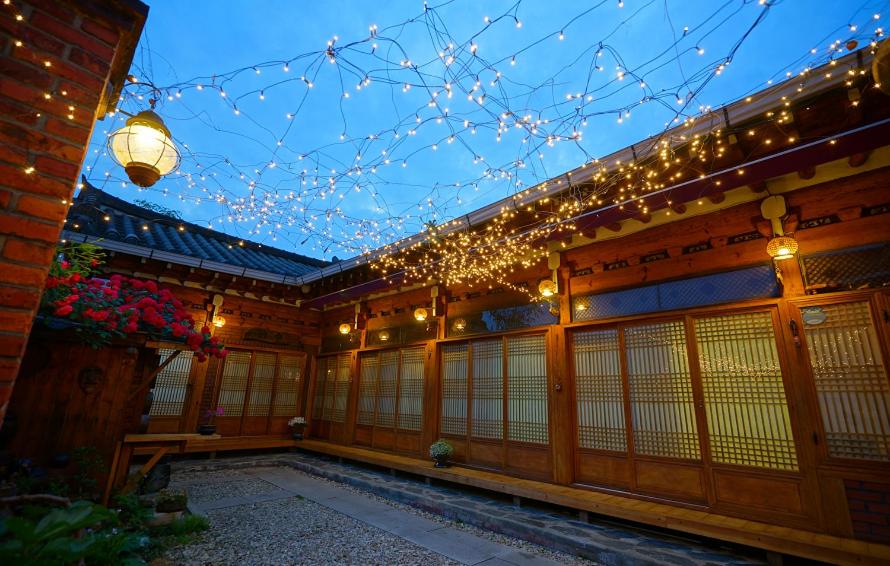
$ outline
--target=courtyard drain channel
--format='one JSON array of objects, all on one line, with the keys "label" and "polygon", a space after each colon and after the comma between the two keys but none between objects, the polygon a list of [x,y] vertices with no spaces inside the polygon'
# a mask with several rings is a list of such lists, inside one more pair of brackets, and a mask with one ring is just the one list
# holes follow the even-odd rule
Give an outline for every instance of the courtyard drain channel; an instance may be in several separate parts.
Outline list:
[{"label": "courtyard drain channel", "polygon": [[[290,468],[370,492],[386,499],[464,523],[611,566],[640,565],[747,566],[766,562],[728,550],[629,527],[577,520],[555,512],[517,506],[466,490],[422,481],[356,465],[340,463],[337,459],[303,453],[293,453],[195,461],[185,461],[174,464],[177,468],[191,471],[237,469],[275,485],[281,491],[261,495],[223,499],[212,502],[212,508],[266,501],[298,495],[394,534],[465,564],[484,564],[488,566],[503,564],[555,564],[548,559],[527,555],[516,550],[434,522],[337,488],[325,482],[287,472]],[[196,510],[202,512],[211,508],[206,506]]]}]

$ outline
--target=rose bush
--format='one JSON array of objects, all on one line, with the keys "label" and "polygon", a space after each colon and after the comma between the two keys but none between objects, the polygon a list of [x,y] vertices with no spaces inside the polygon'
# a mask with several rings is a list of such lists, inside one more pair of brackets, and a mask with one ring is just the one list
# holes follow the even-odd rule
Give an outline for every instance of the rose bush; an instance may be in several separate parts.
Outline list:
[{"label": "rose bush", "polygon": [[107,344],[115,337],[124,337],[141,331],[155,336],[185,342],[202,362],[210,356],[221,358],[228,352],[207,326],[196,330],[194,318],[168,288],[159,288],[156,282],[114,274],[107,278],[94,275],[94,271],[101,263],[102,253],[94,246],[82,244],[75,246],[67,246],[61,250],[50,271],[41,305],[42,315],[78,322],[78,331],[94,348]]}]

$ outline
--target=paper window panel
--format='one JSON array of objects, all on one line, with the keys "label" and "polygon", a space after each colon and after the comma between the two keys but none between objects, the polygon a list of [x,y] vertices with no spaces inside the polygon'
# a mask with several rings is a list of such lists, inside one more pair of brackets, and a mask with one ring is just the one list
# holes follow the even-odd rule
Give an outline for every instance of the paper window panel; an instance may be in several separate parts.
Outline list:
[{"label": "paper window panel", "polygon": [[[181,416],[188,389],[193,357],[193,353],[183,351],[157,375],[152,393],[152,400],[149,412],[150,416]],[[172,355],[180,351],[172,349],[159,349],[160,363],[162,364]]]},{"label": "paper window panel", "polygon": [[314,419],[319,419],[323,420],[325,397],[325,391],[327,368],[327,358],[318,358],[316,371],[314,395],[312,415]]},{"label": "paper window panel", "polygon": [[467,435],[468,349],[468,344],[445,344],[442,348],[442,396],[441,419],[441,431],[446,434],[459,435]]},{"label": "paper window panel", "polygon": [[379,370],[375,425],[380,427],[393,428],[395,423],[395,408],[397,393],[397,383],[399,364],[399,356],[398,351],[388,351],[379,353]]},{"label": "paper window panel", "polygon": [[620,362],[619,338],[617,329],[578,332],[574,334],[573,341],[578,437],[578,445],[583,448],[626,452],[627,444],[623,387]]},{"label": "paper window panel", "polygon": [[508,388],[508,440],[544,444],[549,441],[548,426],[547,380],[545,337],[542,335],[513,337],[507,339],[508,372],[507,382]]},{"label": "paper window panel", "polygon": [[400,374],[399,378],[398,427],[404,430],[421,431],[423,406],[424,364],[424,348],[412,348],[401,351]]},{"label": "paper window panel", "polygon": [[760,312],[702,318],[695,321],[695,329],[707,422],[711,456],[714,462],[792,471],[797,469],[797,461],[771,313]]},{"label": "paper window panel", "polygon": [[324,373],[320,376],[324,381],[324,390],[322,420],[330,421],[332,417],[334,405],[334,401],[335,385],[337,373],[337,357],[330,357],[325,359]]},{"label": "paper window panel", "polygon": [[359,395],[357,413],[357,423],[363,425],[374,425],[374,416],[378,378],[378,358],[377,354],[363,355],[360,362],[360,372]]},{"label": "paper window panel", "polygon": [[494,439],[503,439],[503,341],[499,340],[473,342],[472,347],[473,375],[472,418],[472,436],[477,438]]},{"label": "paper window panel", "polygon": [[345,421],[347,403],[351,379],[350,378],[350,354],[336,356],[334,359],[335,367],[333,374],[333,393],[332,408],[330,421],[341,423]]},{"label": "paper window panel", "polygon": [[295,356],[281,356],[279,360],[278,374],[278,380],[275,387],[273,406],[273,416],[296,416],[299,411],[300,394],[303,385],[302,376],[302,370],[303,358]]},{"label": "paper window panel", "polygon": [[809,352],[829,454],[836,457],[890,462],[890,388],[868,302],[856,302],[815,307],[825,316],[823,322],[807,324],[805,316],[804,332]]},{"label": "paper window panel", "polygon": [[688,459],[700,459],[700,451],[683,321],[674,321],[662,323],[625,328],[625,348],[632,414],[635,451],[640,454]]},{"label": "paper window panel", "polygon": [[250,352],[230,351],[224,361],[217,407],[223,408],[223,417],[242,416],[251,358]]},{"label": "paper window panel", "polygon": [[255,353],[253,372],[250,388],[249,400],[247,410],[247,416],[268,416],[271,404],[272,391],[274,382],[276,363],[276,358],[275,354],[265,353]]}]

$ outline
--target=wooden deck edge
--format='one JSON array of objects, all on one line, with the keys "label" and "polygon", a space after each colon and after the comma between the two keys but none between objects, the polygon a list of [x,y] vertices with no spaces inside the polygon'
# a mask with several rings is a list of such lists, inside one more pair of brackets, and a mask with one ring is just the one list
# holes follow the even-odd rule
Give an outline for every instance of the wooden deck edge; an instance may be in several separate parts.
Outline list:
[{"label": "wooden deck edge", "polygon": [[[190,440],[180,453],[222,452],[227,451],[258,449],[287,448],[295,447],[298,442],[290,438],[275,436],[245,436],[241,437],[225,437],[214,439],[202,439]],[[134,455],[148,455],[154,451],[149,448],[135,448]]]},{"label": "wooden deck edge", "polygon": [[573,487],[511,477],[496,473],[460,467],[434,468],[431,463],[424,460],[313,440],[295,441],[299,449],[332,455],[438,479],[609,516],[672,530],[684,532],[805,558],[842,564],[863,564],[890,563],[890,546],[721,515],[592,491]]}]

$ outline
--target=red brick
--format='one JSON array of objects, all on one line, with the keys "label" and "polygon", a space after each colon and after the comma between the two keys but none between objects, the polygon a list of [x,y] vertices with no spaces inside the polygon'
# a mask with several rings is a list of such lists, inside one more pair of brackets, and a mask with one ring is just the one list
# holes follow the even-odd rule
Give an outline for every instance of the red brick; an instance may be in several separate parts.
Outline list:
[{"label": "red brick", "polygon": [[847,488],[847,495],[848,499],[852,500],[875,501],[879,502],[883,500],[882,494],[877,492],[865,491],[861,489],[851,489]]},{"label": "red brick", "polygon": [[85,90],[69,82],[61,82],[57,90],[57,95],[62,96],[62,99],[67,103],[73,104],[93,114],[100,98],[98,93]]},{"label": "red brick", "polygon": [[0,144],[0,161],[4,161],[18,166],[25,167],[28,160],[28,152],[22,148],[15,145],[11,145],[8,143]]},{"label": "red brick", "polygon": [[858,512],[854,511],[850,513],[851,520],[855,523],[865,523],[875,525],[880,525],[882,526],[887,525],[885,516],[880,515],[867,512]]},{"label": "red brick", "polygon": [[885,541],[890,541],[890,527],[872,526],[870,530],[871,535],[873,535],[871,538],[877,539]]},{"label": "red brick", "polygon": [[14,79],[25,84],[45,90],[49,89],[55,79],[44,70],[9,58],[0,58],[0,74],[7,78]]},{"label": "red brick", "polygon": [[39,196],[26,195],[21,196],[18,200],[16,206],[16,210],[20,213],[30,216],[60,222],[65,218],[68,210],[68,206],[59,200],[50,198],[43,198]]},{"label": "red brick", "polygon": [[45,156],[40,156],[35,159],[34,165],[40,174],[48,174],[67,179],[76,179],[78,175],[80,167],[80,163],[67,162]]},{"label": "red brick", "polygon": [[20,364],[20,359],[16,358],[0,358],[0,386],[7,385],[11,385],[15,378],[18,372]]},{"label": "red brick", "polygon": [[3,97],[12,99],[20,102],[33,103],[43,98],[44,91],[30,87],[4,77],[0,79],[0,91]]},{"label": "red brick", "polygon": [[[7,32],[10,36],[28,45],[32,48],[39,50],[58,57],[63,55],[65,48],[64,43],[28,26],[23,25],[11,19],[4,19],[0,18],[0,30]],[[21,47],[14,47],[15,50]]]},{"label": "red brick", "polygon": [[107,61],[111,61],[114,56],[114,49],[103,42],[99,41],[90,35],[80,31],[41,12],[37,12],[32,17],[30,22],[32,26],[52,35],[59,39],[82,48],[90,52]]},{"label": "red brick", "polygon": [[4,285],[0,285],[0,305],[5,306],[20,306],[26,308],[33,308],[38,304],[41,295],[38,289],[32,288],[19,287]]},{"label": "red brick", "polygon": [[29,3],[36,7],[38,9],[60,20],[69,24],[73,24],[77,16],[76,12],[57,0],[29,0]]},{"label": "red brick", "polygon": [[890,519],[890,504],[884,503],[868,503],[868,512],[878,513],[882,514],[886,516]]},{"label": "red brick", "polygon": [[71,64],[56,57],[52,56],[48,56],[44,53],[37,53],[25,46],[16,49],[13,53],[14,57],[19,60],[25,61],[38,67],[43,67],[46,60],[51,63],[50,69],[52,76],[58,77],[72,81],[94,91],[100,91],[103,87],[105,81],[105,77],[97,77],[84,69]]},{"label": "red brick", "polygon": [[45,282],[49,266],[42,268],[15,265],[13,264],[5,264],[0,272],[0,278],[5,282],[13,282],[18,285],[34,287],[38,289],[42,289]]},{"label": "red brick", "polygon": [[90,130],[88,129],[76,126],[64,121],[52,118],[48,118],[45,124],[44,129],[46,132],[66,139],[81,145],[86,146],[89,140]]},{"label": "red brick", "polygon": [[42,178],[38,175],[30,174],[26,174],[22,168],[8,165],[0,163],[0,186],[4,186],[10,188],[26,192],[43,194],[57,197],[60,199],[70,199],[72,195],[75,182],[73,178],[70,182],[63,182],[47,178]]},{"label": "red brick", "polygon": [[96,75],[103,76],[107,75],[110,68],[110,64],[109,60],[99,57],[77,48],[73,48],[68,55],[68,60],[77,65],[90,71]]},{"label": "red brick", "polygon": [[20,357],[23,353],[24,347],[27,341],[23,336],[10,336],[0,336],[0,356],[13,357]]},{"label": "red brick", "polygon": [[55,243],[58,238],[60,231],[60,227],[59,223],[52,223],[29,219],[4,212],[0,214],[0,234],[10,235],[33,240],[37,240],[49,243]]},{"label": "red brick", "polygon": [[[29,156],[38,153],[45,153],[64,160],[80,163],[84,155],[84,149],[86,142],[79,144],[63,141],[46,135],[37,129],[25,127],[0,121],[0,145],[0,159],[24,168],[30,164]],[[9,156],[3,157],[4,148],[10,152]],[[14,159],[16,151],[19,155]]]},{"label": "red brick", "polygon": [[848,508],[852,511],[866,511],[866,506],[864,502],[859,500],[848,500]]},{"label": "red brick", "polygon": [[3,417],[5,415],[6,407],[8,404],[12,394],[13,388],[11,384],[2,384],[0,387],[0,421]]},{"label": "red brick", "polygon": [[113,29],[109,28],[90,19],[84,19],[81,25],[82,30],[110,45],[115,46],[118,42],[120,38],[120,33]]},{"label": "red brick", "polygon": [[34,126],[38,121],[36,114],[31,108],[0,97],[0,116],[3,116],[6,121],[12,120],[26,126]]},{"label": "red brick", "polygon": [[0,205],[3,209],[7,209],[9,205],[11,199],[12,193],[4,190],[0,190]]},{"label": "red brick", "polygon": [[11,260],[34,264],[41,266],[46,266],[50,264],[55,253],[55,245],[50,244],[30,242],[13,238],[8,240],[3,248],[3,257]]},{"label": "red brick", "polygon": [[31,310],[13,311],[0,310],[0,330],[8,332],[25,333],[29,333],[33,320],[33,314]]}]

